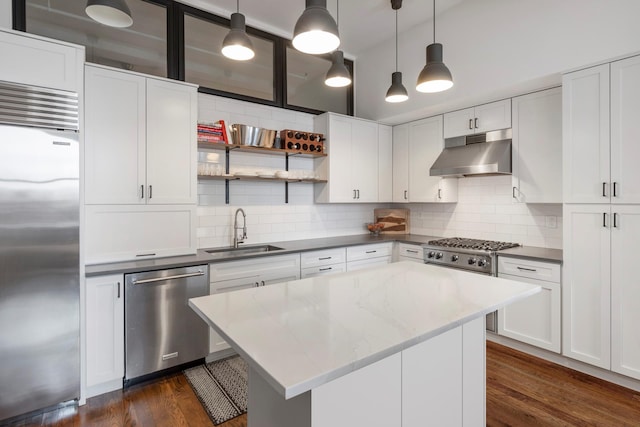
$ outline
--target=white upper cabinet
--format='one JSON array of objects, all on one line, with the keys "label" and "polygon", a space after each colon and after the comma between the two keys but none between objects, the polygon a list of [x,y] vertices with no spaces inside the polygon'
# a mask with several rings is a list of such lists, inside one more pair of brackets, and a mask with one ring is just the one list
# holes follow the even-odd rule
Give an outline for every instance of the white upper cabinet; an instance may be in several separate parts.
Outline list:
[{"label": "white upper cabinet", "polygon": [[404,203],[409,202],[409,172],[409,143],[408,124],[398,125],[393,127],[393,196],[392,202],[396,203]]},{"label": "white upper cabinet", "polygon": [[146,79],[141,76],[94,67],[86,66],[85,78],[85,204],[145,204],[143,195],[145,182],[146,144]]},{"label": "white upper cabinet", "polygon": [[512,103],[513,112],[512,173],[513,196],[516,201],[526,203],[562,203],[562,91],[560,87],[513,98]]},{"label": "white upper cabinet", "polygon": [[501,129],[511,128],[511,99],[504,100],[469,108],[444,114],[444,138],[456,137],[461,136]]},{"label": "white upper cabinet", "polygon": [[196,155],[197,91],[195,86],[144,77],[140,75],[93,66],[86,66],[85,111],[85,204],[194,204],[197,199]]},{"label": "white upper cabinet", "polygon": [[197,143],[197,88],[190,86],[186,86],[162,80],[147,79],[147,118],[146,122],[147,144],[147,184],[149,188],[148,202],[155,204],[180,204],[197,203]]},{"label": "white upper cabinet", "polygon": [[12,31],[0,30],[0,57],[5,58],[0,69],[0,81],[10,82],[76,92],[81,91],[82,73],[82,65],[84,61],[84,48],[66,43],[48,39],[38,36]]},{"label": "white upper cabinet", "polygon": [[[379,202],[379,149],[379,125],[373,122],[332,113],[326,113],[315,117],[314,122],[315,131],[324,134],[327,157],[316,159],[316,171],[329,181],[325,184],[317,184],[315,187],[316,203],[352,203]],[[390,174],[386,179],[390,182],[392,178]]]},{"label": "white upper cabinet", "polygon": [[392,135],[393,130],[391,126],[383,125],[378,125],[378,202],[391,202],[393,198],[393,133]]},{"label": "white upper cabinet", "polygon": [[610,144],[609,121],[609,63],[599,66],[564,75],[563,80],[563,194],[565,203],[608,203],[610,195],[610,161],[609,150]]},{"label": "white upper cabinet", "polygon": [[638,123],[640,116],[640,56],[630,58],[611,63],[611,189],[611,203],[640,203],[640,168],[637,163],[640,158],[640,127]]},{"label": "white upper cabinet", "polygon": [[443,115],[433,117],[412,122],[408,124],[409,144],[409,202],[457,202],[457,178],[447,179],[447,183],[443,184],[443,178],[436,176],[430,176],[430,168],[442,151],[444,146],[443,131]]}]

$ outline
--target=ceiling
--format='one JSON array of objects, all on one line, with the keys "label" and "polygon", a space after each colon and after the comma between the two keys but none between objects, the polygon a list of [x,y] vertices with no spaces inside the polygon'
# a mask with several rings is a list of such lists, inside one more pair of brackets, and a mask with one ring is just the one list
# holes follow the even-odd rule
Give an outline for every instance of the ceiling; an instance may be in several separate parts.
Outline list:
[{"label": "ceiling", "polygon": [[[359,54],[394,36],[395,28],[394,14],[390,0],[343,0],[339,5],[339,29],[342,43],[341,48],[348,56],[355,57]],[[240,12],[245,15],[248,25],[291,39],[296,20],[305,9],[305,0],[286,0],[248,1],[240,1]],[[427,0],[404,0],[402,7],[398,12],[399,32],[424,23],[425,44],[431,40],[432,28],[431,24],[433,3]],[[227,17],[236,10],[236,1],[230,0],[178,0],[184,3]],[[467,0],[436,0],[436,15],[440,13]],[[327,8],[335,19],[338,0],[327,0]]]}]

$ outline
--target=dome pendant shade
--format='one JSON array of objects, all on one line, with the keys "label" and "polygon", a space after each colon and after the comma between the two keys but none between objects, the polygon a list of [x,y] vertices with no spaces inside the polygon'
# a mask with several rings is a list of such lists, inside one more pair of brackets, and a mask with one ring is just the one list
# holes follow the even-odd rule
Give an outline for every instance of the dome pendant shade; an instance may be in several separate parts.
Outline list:
[{"label": "dome pendant shade", "polygon": [[385,101],[392,103],[396,103],[406,101],[408,98],[408,94],[407,90],[402,83],[402,73],[397,71],[392,74],[392,83],[388,90],[386,94]]},{"label": "dome pendant shade", "polygon": [[230,29],[229,33],[224,37],[222,51],[224,56],[234,60],[242,61],[252,59],[255,55],[252,43],[246,32],[245,18],[243,14],[237,13],[233,13],[231,16]]},{"label": "dome pendant shade", "polygon": [[452,74],[443,62],[443,53],[442,44],[438,43],[434,43],[427,46],[426,51],[426,64],[419,76],[417,82],[416,90],[420,92],[429,93],[433,93],[447,90],[453,86]]},{"label": "dome pendant shade", "polygon": [[97,22],[109,26],[119,28],[125,28],[131,26],[133,22],[131,15],[131,11],[124,0],[88,0],[85,10],[86,14],[92,19]]},{"label": "dome pendant shade", "polygon": [[344,87],[350,85],[352,81],[350,74],[344,63],[344,56],[342,51],[338,50],[332,53],[332,64],[326,75],[325,84],[332,87]]},{"label": "dome pendant shade", "polygon": [[326,7],[326,0],[306,0],[306,8],[295,24],[294,31],[294,36],[292,41],[293,47],[304,53],[313,54],[322,54],[330,52],[337,49],[340,44],[339,34],[337,24],[328,11]]}]

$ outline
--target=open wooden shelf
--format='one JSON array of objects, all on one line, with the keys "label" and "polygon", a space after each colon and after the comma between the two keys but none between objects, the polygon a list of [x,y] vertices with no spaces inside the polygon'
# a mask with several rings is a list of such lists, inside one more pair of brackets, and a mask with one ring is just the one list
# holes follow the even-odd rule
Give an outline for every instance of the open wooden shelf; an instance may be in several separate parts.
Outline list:
[{"label": "open wooden shelf", "polygon": [[316,179],[304,179],[282,178],[266,178],[246,176],[223,176],[225,175],[218,176],[202,175],[198,175],[198,180],[218,180],[222,181],[226,180],[233,181],[261,181],[295,183],[326,183],[328,180]]},{"label": "open wooden shelf", "polygon": [[314,152],[314,153],[295,150],[261,147],[250,146],[231,144],[218,143],[198,142],[198,149],[224,150],[229,151],[249,152],[259,154],[264,154],[286,156],[293,157],[291,156],[314,157],[325,157],[328,155],[324,153]]}]

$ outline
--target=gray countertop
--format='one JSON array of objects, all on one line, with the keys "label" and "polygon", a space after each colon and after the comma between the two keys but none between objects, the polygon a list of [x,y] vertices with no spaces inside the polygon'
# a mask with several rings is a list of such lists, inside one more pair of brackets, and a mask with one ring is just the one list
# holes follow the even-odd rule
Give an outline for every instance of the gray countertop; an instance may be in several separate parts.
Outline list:
[{"label": "gray countertop", "polygon": [[[281,255],[316,250],[326,249],[384,242],[401,242],[419,244],[423,244],[438,237],[407,234],[405,235],[390,234],[375,236],[369,234],[344,236],[277,242],[268,242],[269,245],[279,247],[284,249],[268,252],[246,254],[208,254],[205,249],[201,249],[194,255],[189,255],[112,263],[87,265],[85,273],[87,277],[109,274],[117,274],[156,270],[180,267],[192,265],[205,264],[251,258]],[[260,246],[258,245],[240,246],[243,247]],[[209,248],[213,249],[224,249],[222,248]]]},{"label": "gray countertop", "polygon": [[[425,244],[440,237],[409,234],[390,234],[375,236],[368,234],[332,237],[278,242],[271,242],[267,244],[283,249],[269,252],[229,254],[231,253],[217,254],[206,253],[206,249],[201,249],[194,255],[189,255],[112,263],[88,265],[85,272],[87,277],[109,274],[122,274],[157,270],[202,264],[206,264],[259,257],[272,256],[316,250],[326,249],[384,242],[398,242],[414,244]],[[562,250],[532,247],[519,247],[499,252],[501,255],[555,262],[562,262]],[[242,247],[259,246],[257,245],[248,245]]]},{"label": "gray countertop", "polygon": [[498,256],[512,257],[516,258],[531,259],[552,262],[561,264],[563,260],[563,252],[559,249],[555,249],[536,247],[521,246],[519,247],[503,250],[498,252]]}]

